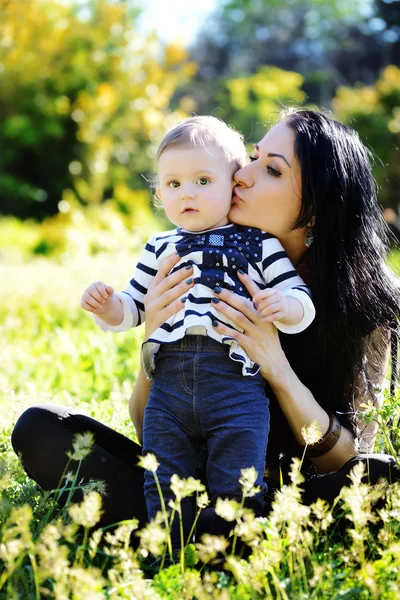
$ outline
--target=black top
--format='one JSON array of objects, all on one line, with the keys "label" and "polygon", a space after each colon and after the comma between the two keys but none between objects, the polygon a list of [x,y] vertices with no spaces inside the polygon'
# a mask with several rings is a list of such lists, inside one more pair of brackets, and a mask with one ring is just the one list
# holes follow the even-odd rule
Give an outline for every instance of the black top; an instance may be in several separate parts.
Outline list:
[{"label": "black top", "polygon": [[[322,408],[329,414],[334,413],[345,426],[349,426],[349,416],[341,412],[334,412],[345,405],[336,395],[338,390],[334,390],[331,382],[335,380],[335,352],[340,352],[340,348],[334,349],[328,361],[324,359],[316,344],[317,335],[318,307],[316,318],[310,326],[304,331],[295,335],[286,334],[279,332],[282,348],[293,370],[304,385],[308,388]],[[275,481],[271,480],[270,485],[274,486],[280,468],[283,478],[287,480],[291,461],[294,456],[302,457],[305,448],[297,442],[285,417],[267,382],[266,393],[270,401],[270,428],[267,452],[267,471],[275,475]],[[303,280],[312,288],[310,274],[310,254],[308,251],[296,267]],[[396,331],[397,323],[393,326],[383,319],[392,332],[391,346],[392,360],[392,366],[397,364],[397,335]],[[318,472],[311,460],[306,458],[303,463],[302,472],[308,478],[317,476]],[[373,344],[366,346],[367,359],[375,363],[375,354],[383,350]],[[397,369],[392,367],[392,377],[391,388],[393,387]],[[372,333],[369,327],[365,334],[367,336]]]},{"label": "black top", "polygon": [[[322,358],[315,345],[316,328],[315,321],[304,331],[295,335],[279,333],[282,347],[291,366],[301,381],[311,392],[323,409],[330,413],[335,405],[335,400],[327,384],[326,370],[327,366],[322,363]],[[301,457],[305,449],[296,440],[288,423],[278,403],[270,389],[266,383],[266,393],[270,401],[270,428],[267,452],[267,468],[272,474],[279,466],[285,476],[289,469],[292,457],[297,456]],[[307,476],[311,476],[317,472],[309,459],[304,459],[302,471]]]}]

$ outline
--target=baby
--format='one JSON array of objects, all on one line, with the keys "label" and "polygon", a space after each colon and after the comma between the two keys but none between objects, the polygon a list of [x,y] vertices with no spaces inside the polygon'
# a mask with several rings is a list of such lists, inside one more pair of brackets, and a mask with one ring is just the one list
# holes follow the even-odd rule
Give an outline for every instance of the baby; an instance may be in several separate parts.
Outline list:
[{"label": "baby", "polygon": [[[262,489],[250,502],[257,516],[261,514],[266,485],[263,479],[269,427],[269,411],[264,382],[258,367],[232,337],[221,336],[215,328],[220,318],[215,308],[218,299],[213,294],[213,288],[226,288],[248,298],[248,294],[237,276],[237,271],[248,273],[265,293],[265,306],[275,304],[271,314],[279,310],[280,318],[272,323],[285,333],[296,333],[304,330],[313,320],[315,312],[308,289],[292,265],[279,241],[269,234],[258,229],[230,224],[228,216],[231,204],[234,172],[246,162],[246,154],[242,136],[218,119],[208,116],[188,118],[167,132],[158,149],[157,194],[169,219],[177,228],[157,235],[148,241],[131,280],[122,293],[113,292],[113,288],[101,282],[89,286],[83,295],[81,306],[93,314],[104,331],[123,331],[141,324],[145,318],[143,301],[149,286],[161,263],[167,256],[177,253],[181,259],[173,270],[193,266],[193,286],[182,299],[182,309],[154,332],[143,345],[143,361],[146,374],[153,382],[144,415],[143,438],[143,454],[154,453],[160,464],[157,472],[166,504],[171,497],[170,478],[175,472],[181,477],[193,476],[201,446],[208,446],[207,481],[212,503],[219,497],[241,497],[239,479],[241,469],[254,466],[258,474],[256,484]],[[150,519],[160,508],[160,501],[152,473],[145,472],[145,496]],[[187,499],[183,509],[183,520],[186,533],[190,530],[195,510],[192,499]],[[175,521],[172,531],[173,548],[180,547],[178,527]],[[277,292],[271,296],[271,287]]]}]

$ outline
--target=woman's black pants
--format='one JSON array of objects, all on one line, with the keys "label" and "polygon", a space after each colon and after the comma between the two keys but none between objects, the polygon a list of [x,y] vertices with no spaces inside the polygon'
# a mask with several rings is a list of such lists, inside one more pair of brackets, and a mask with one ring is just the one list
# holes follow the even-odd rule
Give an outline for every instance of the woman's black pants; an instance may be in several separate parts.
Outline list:
[{"label": "woman's black pants", "polygon": [[[106,485],[106,494],[103,498],[103,514],[98,526],[106,526],[126,519],[137,518],[141,527],[147,522],[147,513],[143,490],[144,480],[144,470],[137,465],[142,450],[138,444],[99,422],[72,409],[54,405],[41,405],[28,408],[18,420],[12,434],[12,442],[15,452],[20,456],[27,474],[45,490],[59,488],[61,478],[68,460],[66,453],[72,449],[73,436],[78,433],[93,432],[95,441],[93,450],[82,462],[78,477],[86,482],[90,480],[103,480]],[[348,473],[358,460],[368,461],[368,481],[374,485],[382,476],[390,481],[400,480],[400,471],[393,458],[387,455],[375,454],[356,457],[347,462],[341,470],[306,481],[303,485],[303,503],[310,504],[321,497],[331,504],[339,493],[342,487],[350,483]],[[223,532],[224,528],[220,519],[216,518],[214,511],[207,509],[199,521],[197,532],[201,534],[205,532],[218,533]],[[78,489],[72,497],[73,503],[82,500],[82,492]],[[77,462],[71,462],[68,469],[72,471],[76,468]]]}]

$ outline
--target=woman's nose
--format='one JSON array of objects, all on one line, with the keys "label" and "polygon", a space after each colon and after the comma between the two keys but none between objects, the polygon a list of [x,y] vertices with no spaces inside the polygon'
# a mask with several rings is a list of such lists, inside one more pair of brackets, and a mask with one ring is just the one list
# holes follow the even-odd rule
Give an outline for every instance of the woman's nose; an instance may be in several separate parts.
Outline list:
[{"label": "woman's nose", "polygon": [[234,179],[237,184],[243,187],[251,187],[252,185],[251,170],[251,163],[247,164],[249,165],[246,165],[234,173]]}]

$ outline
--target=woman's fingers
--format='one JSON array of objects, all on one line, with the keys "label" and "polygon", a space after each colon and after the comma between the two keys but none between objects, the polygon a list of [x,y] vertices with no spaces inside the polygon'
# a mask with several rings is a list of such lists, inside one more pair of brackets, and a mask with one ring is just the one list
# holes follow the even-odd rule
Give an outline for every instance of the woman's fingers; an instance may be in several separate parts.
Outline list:
[{"label": "woman's fingers", "polygon": [[166,258],[162,263],[150,286],[149,285],[149,290],[154,288],[158,286],[162,282],[163,282],[174,266],[176,264],[179,262],[180,258],[178,255],[174,254]]},{"label": "woman's fingers", "polygon": [[[172,273],[168,274],[170,270],[163,269],[164,274],[161,280],[159,276],[161,271],[161,269],[149,287],[147,295],[151,298],[154,296],[156,298],[165,299],[164,306],[177,297],[178,297],[175,292],[168,294],[169,292],[175,289],[182,283],[181,292],[182,293],[191,285],[192,281],[189,281],[193,273],[193,265],[188,265]],[[164,298],[164,294],[168,295]]]},{"label": "woman's fingers", "polygon": [[167,307],[176,300],[181,298],[194,284],[193,278],[186,275],[187,279],[186,279],[178,285],[177,284],[172,288],[158,295],[153,304],[153,309],[158,305],[159,309],[163,309]]},{"label": "woman's fingers", "polygon": [[194,284],[193,271],[193,264],[188,264],[170,274],[170,270],[180,261],[180,256],[174,255],[167,258],[163,263],[149,288],[144,300],[146,316],[146,330],[145,335],[148,337],[152,333],[173,315],[177,313],[183,306],[181,301]]},{"label": "woman's fingers", "polygon": [[239,344],[243,345],[245,338],[245,334],[244,334],[237,330],[227,326],[219,321],[215,320],[213,323],[213,327],[223,336],[227,336],[236,340]]},{"label": "woman's fingers", "polygon": [[214,293],[216,294],[215,298],[223,301],[221,304],[217,302],[215,307],[231,319],[234,323],[239,325],[243,330],[245,325],[249,321],[254,322],[258,319],[258,315],[257,311],[250,300],[224,289],[219,288],[215,288]]}]

